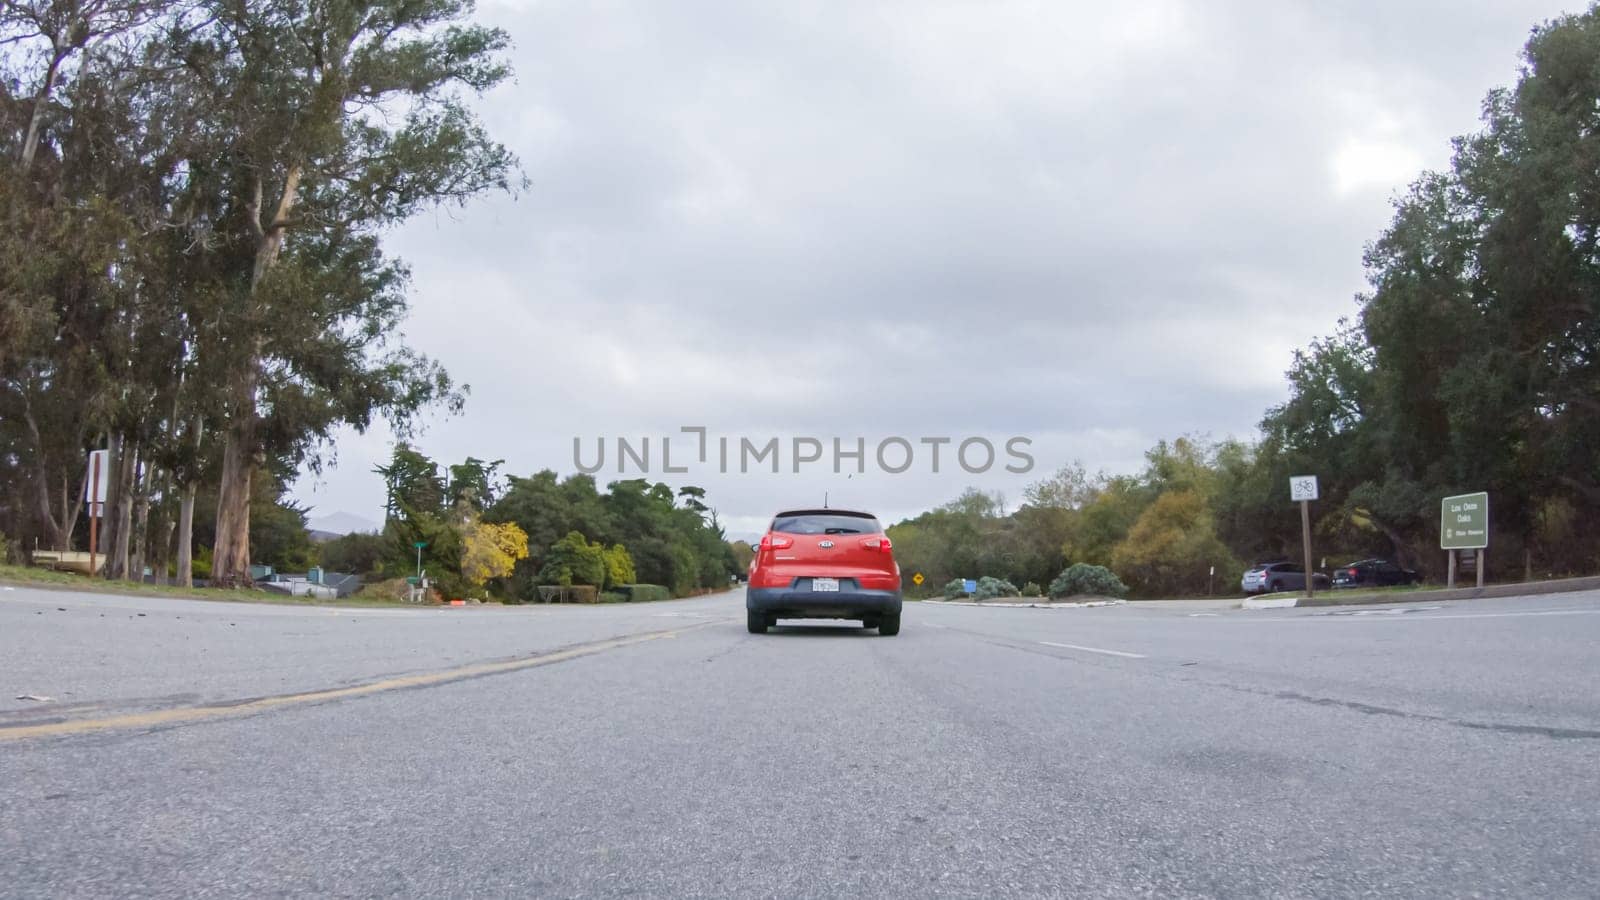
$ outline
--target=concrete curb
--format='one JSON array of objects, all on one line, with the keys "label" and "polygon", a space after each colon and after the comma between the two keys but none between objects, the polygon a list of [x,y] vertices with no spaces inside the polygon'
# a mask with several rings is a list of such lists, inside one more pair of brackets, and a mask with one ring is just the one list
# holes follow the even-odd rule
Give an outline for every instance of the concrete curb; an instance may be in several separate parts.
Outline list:
[{"label": "concrete curb", "polygon": [[1245,609],[1269,609],[1299,607],[1318,607],[1385,604],[1432,601],[1443,601],[1553,594],[1600,589],[1600,576],[1586,576],[1577,578],[1464,588],[1427,590],[1393,593],[1320,594],[1313,599],[1299,598],[1245,598],[1240,606]]},{"label": "concrete curb", "polygon": [[987,602],[969,601],[927,600],[917,601],[922,603],[942,605],[955,605],[994,608],[1039,608],[1044,609],[1101,607],[1124,604],[1128,601],[1121,599],[1108,599],[1091,601],[1054,603],[1042,602],[1021,603],[1017,602]]},{"label": "concrete curb", "polygon": [[1291,608],[1302,602],[1304,598],[1283,597],[1279,598],[1262,598],[1250,597],[1244,599],[1241,605],[1243,609],[1268,609]]}]

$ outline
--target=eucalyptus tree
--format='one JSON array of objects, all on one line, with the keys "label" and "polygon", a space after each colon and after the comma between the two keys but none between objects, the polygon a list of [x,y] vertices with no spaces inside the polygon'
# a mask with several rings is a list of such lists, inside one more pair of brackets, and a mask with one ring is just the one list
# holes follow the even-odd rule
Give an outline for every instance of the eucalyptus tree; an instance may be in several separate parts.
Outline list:
[{"label": "eucalyptus tree", "polygon": [[202,1],[210,26],[172,47],[194,75],[198,108],[209,123],[208,147],[190,163],[215,185],[205,219],[193,224],[205,232],[219,287],[196,332],[202,365],[220,376],[220,479],[213,573],[224,584],[248,577],[251,480],[270,454],[317,463],[316,444],[337,423],[365,428],[377,413],[402,421],[419,407],[439,400],[458,405],[462,397],[440,366],[387,340],[406,312],[406,268],[383,254],[378,240],[382,230],[436,203],[464,201],[487,190],[510,187],[516,164],[507,150],[490,139],[462,97],[489,89],[509,75],[499,55],[508,43],[504,32],[469,23],[472,4],[463,0],[273,0],[250,4]]}]

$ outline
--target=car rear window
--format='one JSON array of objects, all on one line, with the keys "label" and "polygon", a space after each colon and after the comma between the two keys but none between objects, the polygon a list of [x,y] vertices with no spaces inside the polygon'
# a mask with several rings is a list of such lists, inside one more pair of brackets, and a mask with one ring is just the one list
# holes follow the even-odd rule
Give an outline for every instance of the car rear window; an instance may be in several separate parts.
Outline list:
[{"label": "car rear window", "polygon": [[875,518],[870,516],[832,513],[811,513],[782,514],[775,518],[771,530],[780,533],[804,535],[874,533],[882,532],[881,526]]}]

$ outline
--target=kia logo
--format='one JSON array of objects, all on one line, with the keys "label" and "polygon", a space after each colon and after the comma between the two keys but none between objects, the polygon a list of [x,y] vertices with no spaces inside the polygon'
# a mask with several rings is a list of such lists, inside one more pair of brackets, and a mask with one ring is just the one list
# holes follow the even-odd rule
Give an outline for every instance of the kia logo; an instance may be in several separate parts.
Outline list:
[{"label": "kia logo", "polygon": [[829,549],[835,547],[834,542],[828,540],[824,540],[819,543],[818,547],[825,549]]}]

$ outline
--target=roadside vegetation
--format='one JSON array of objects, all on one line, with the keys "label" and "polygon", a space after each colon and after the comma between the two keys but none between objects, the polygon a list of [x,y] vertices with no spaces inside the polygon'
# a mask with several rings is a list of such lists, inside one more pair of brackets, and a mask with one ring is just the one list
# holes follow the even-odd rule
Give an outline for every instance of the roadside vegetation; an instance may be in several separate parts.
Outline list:
[{"label": "roadside vegetation", "polygon": [[1600,572],[1600,452],[1600,190],[1595,113],[1600,101],[1600,12],[1592,9],[1535,28],[1524,49],[1525,68],[1516,84],[1486,96],[1482,130],[1456,139],[1449,169],[1423,173],[1396,201],[1392,223],[1364,252],[1370,289],[1357,297],[1357,313],[1293,357],[1287,401],[1266,411],[1257,442],[1189,436],[1156,444],[1139,473],[1092,475],[1076,464],[1029,488],[1014,510],[1002,498],[973,491],[889,530],[904,570],[923,572],[929,586],[982,575],[1046,584],[1070,562],[1107,566],[1143,597],[1233,592],[1247,562],[1300,557],[1300,522],[1286,487],[1292,475],[1317,474],[1322,496],[1313,506],[1316,553],[1331,566],[1365,557],[1383,557],[1439,581],[1447,559],[1438,548],[1440,500],[1447,495],[1488,490],[1492,520],[1487,572],[1500,580]]},{"label": "roadside vegetation", "polygon": [[647,600],[726,588],[741,569],[703,489],[687,485],[677,490],[641,479],[615,481],[600,490],[590,475],[573,475],[563,480],[547,469],[528,477],[500,476],[500,463],[471,459],[445,468],[403,443],[380,470],[387,484],[387,516],[382,534],[345,536],[322,547],[323,562],[380,579],[414,575],[419,565],[443,595],[485,597],[518,604],[557,599],[585,602]]},{"label": "roadside vegetation", "polygon": [[[459,411],[465,396],[440,364],[409,349],[400,331],[408,310],[407,266],[383,251],[386,233],[417,213],[522,185],[516,161],[484,128],[471,108],[476,97],[509,79],[506,33],[474,23],[470,1],[254,4],[199,0],[123,0],[105,3],[0,3],[0,529],[10,540],[0,559],[26,560],[34,549],[88,549],[85,454],[105,448],[106,506],[97,541],[107,579],[136,583],[146,569],[178,585],[249,586],[252,563],[300,573],[315,565],[393,582],[416,573],[416,543],[425,543],[422,563],[442,595],[531,600],[548,584],[563,598],[616,599],[622,584],[658,583],[672,595],[728,584],[727,550],[698,493],[676,496],[662,486],[624,482],[598,492],[592,482],[513,478],[503,498],[491,491],[495,467],[471,459],[442,473],[401,444],[392,463],[390,505],[381,535],[353,535],[319,548],[285,489],[299,471],[321,469],[338,427],[366,429],[381,417],[404,437],[426,410]],[[551,490],[583,512],[539,508]]]},{"label": "roadside vegetation", "polygon": [[162,585],[126,580],[91,579],[79,574],[36,567],[0,564],[0,582],[93,593],[179,597],[219,601],[301,605],[365,607],[408,605],[403,598],[364,593],[353,597],[334,599],[298,597],[257,589],[243,588],[227,589]]},{"label": "roadside vegetation", "polygon": [[[460,410],[465,392],[398,336],[407,312],[407,267],[382,248],[391,227],[426,210],[521,185],[515,159],[481,127],[470,101],[508,78],[505,33],[475,24],[467,1],[347,3],[267,4],[133,0],[98,4],[0,3],[0,525],[12,561],[38,548],[86,548],[85,453],[107,448],[108,501],[99,540],[113,580],[151,570],[180,584],[248,585],[251,562],[300,571],[315,563],[395,583],[422,567],[443,594],[519,601],[629,598],[628,585],[654,585],[676,596],[724,586],[748,564],[748,545],[728,545],[701,489],[540,473],[502,478],[496,464],[474,459],[442,469],[401,442],[385,472],[391,496],[382,531],[315,546],[285,486],[327,461],[334,429],[388,421],[404,435],[426,409]],[[976,490],[889,529],[904,571],[924,574],[923,596],[954,579],[981,578],[993,596],[1049,592],[1077,564],[1103,567],[1138,597],[1232,592],[1246,563],[1298,556],[1300,523],[1286,495],[1290,475],[1320,476],[1314,526],[1319,560],[1386,557],[1437,581],[1445,558],[1436,548],[1440,497],[1484,489],[1491,495],[1490,577],[1547,577],[1600,571],[1600,404],[1600,189],[1595,112],[1600,102],[1600,13],[1593,9],[1533,29],[1518,82],[1486,96],[1480,131],[1456,139],[1449,168],[1420,175],[1396,200],[1392,223],[1364,251],[1369,283],[1353,316],[1294,355],[1286,401],[1264,412],[1257,441],[1188,436],[1156,443],[1137,474],[1094,474],[1075,464],[1028,488],[1019,506]]]},{"label": "roadside vegetation", "polygon": [[506,33],[473,23],[468,1],[299,4],[158,0],[70,3],[0,3],[0,319],[0,526],[21,551],[84,545],[85,452],[104,447],[108,507],[100,533],[110,578],[170,569],[181,586],[196,576],[235,586],[249,584],[251,563],[310,561],[302,521],[280,497],[295,472],[323,464],[336,427],[368,428],[380,416],[404,433],[424,409],[459,409],[464,396],[440,365],[408,348],[399,330],[407,314],[407,266],[384,252],[383,238],[397,223],[434,208],[521,185],[516,162],[479,124],[469,101],[508,78]]}]

